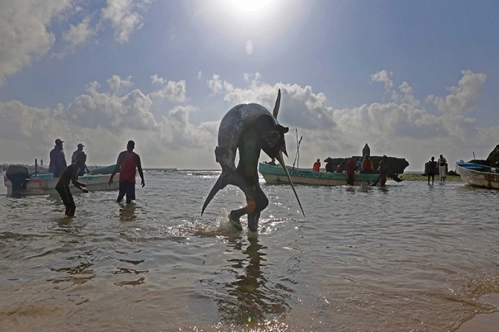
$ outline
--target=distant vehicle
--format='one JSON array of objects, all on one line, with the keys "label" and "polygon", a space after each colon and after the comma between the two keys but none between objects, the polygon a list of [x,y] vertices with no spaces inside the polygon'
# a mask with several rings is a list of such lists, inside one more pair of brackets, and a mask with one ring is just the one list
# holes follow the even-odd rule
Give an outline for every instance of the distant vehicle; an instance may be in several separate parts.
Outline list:
[{"label": "distant vehicle", "polygon": [[456,162],[456,173],[460,175],[464,183],[469,186],[495,189],[499,189],[499,167],[492,167],[485,165],[466,162]]}]

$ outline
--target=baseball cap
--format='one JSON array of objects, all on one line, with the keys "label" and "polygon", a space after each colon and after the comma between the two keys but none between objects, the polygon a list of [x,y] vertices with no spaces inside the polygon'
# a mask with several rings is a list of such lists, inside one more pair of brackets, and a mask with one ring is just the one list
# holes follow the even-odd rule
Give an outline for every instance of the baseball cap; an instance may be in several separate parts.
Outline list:
[{"label": "baseball cap", "polygon": [[62,141],[62,140],[58,138],[58,139],[55,140],[55,144],[61,144],[65,141]]},{"label": "baseball cap", "polygon": [[81,143],[80,143],[76,146],[80,147],[84,147],[85,146]]}]

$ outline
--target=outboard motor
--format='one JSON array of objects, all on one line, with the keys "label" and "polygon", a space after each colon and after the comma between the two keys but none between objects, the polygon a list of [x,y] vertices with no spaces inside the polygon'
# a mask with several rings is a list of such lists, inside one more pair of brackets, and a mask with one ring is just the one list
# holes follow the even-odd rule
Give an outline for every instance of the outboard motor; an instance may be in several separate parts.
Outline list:
[{"label": "outboard motor", "polygon": [[12,194],[11,192],[12,197],[21,197],[22,191],[26,189],[26,185],[30,177],[29,172],[27,167],[20,165],[10,165],[7,170],[5,175],[10,181],[12,185]]}]

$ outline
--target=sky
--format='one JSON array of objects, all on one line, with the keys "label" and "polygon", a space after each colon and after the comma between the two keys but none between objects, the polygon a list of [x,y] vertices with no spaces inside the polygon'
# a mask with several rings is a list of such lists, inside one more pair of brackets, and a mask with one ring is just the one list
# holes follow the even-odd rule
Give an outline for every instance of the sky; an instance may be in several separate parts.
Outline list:
[{"label": "sky", "polygon": [[[68,160],[78,143],[84,143],[88,165],[109,165],[115,163],[118,153],[125,150],[127,141],[133,138],[144,167],[219,169],[214,156],[220,119],[233,107],[242,103],[258,103],[272,111],[279,88],[282,94],[279,123],[291,129],[286,135],[289,165],[295,160],[297,137],[303,137],[300,147],[300,167],[311,167],[316,158],[358,156],[367,142],[373,154],[405,158],[410,164],[407,170],[423,170],[425,161],[443,154],[452,165],[457,160],[485,159],[499,142],[499,1],[428,0],[412,1],[380,0],[198,0],[171,1],[165,0],[0,0],[0,163],[33,164],[35,157],[47,164],[56,138],[62,139]],[[269,159],[262,153],[261,161]]]}]

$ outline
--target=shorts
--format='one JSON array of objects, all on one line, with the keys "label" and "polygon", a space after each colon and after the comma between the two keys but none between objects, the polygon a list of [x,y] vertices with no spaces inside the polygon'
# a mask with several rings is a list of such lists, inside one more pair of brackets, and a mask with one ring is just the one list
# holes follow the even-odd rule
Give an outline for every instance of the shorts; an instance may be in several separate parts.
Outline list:
[{"label": "shorts", "polygon": [[68,185],[58,185],[60,184],[56,185],[56,189],[60,196],[63,202],[66,207],[75,207],[75,203],[74,202],[73,197],[70,190]]},{"label": "shorts", "polygon": [[135,182],[124,181],[119,183],[119,197],[124,197],[126,194],[127,200],[135,200]]}]

